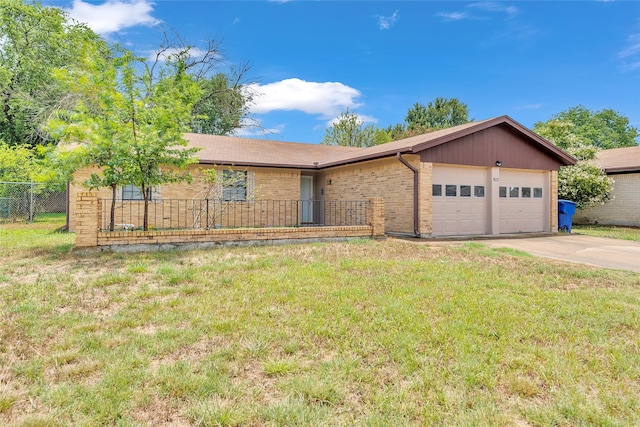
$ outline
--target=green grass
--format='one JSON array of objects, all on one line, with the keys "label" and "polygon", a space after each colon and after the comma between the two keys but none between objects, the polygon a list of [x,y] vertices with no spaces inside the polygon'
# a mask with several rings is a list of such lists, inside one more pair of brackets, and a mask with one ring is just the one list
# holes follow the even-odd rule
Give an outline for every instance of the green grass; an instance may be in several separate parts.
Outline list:
[{"label": "green grass", "polygon": [[640,275],[540,259],[515,251],[493,250],[479,244],[438,247],[396,241],[343,243],[132,254],[99,253],[81,254],[67,250],[73,236],[53,232],[60,224],[50,223],[29,231],[22,226],[0,232],[0,425],[97,425],[304,426],[349,425],[371,426],[462,425],[523,426],[640,425]]},{"label": "green grass", "polygon": [[634,227],[608,226],[604,225],[572,225],[572,232],[596,237],[604,237],[625,240],[636,241],[640,241],[640,228]]}]

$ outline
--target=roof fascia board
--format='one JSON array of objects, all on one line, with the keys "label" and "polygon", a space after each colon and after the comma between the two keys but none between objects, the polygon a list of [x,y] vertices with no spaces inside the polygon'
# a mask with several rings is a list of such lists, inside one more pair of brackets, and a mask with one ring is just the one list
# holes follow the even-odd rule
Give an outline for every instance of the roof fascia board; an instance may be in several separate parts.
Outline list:
[{"label": "roof fascia board", "polygon": [[639,166],[635,166],[631,167],[620,167],[608,168],[604,168],[606,174],[614,174],[633,173],[640,173],[640,168]]}]

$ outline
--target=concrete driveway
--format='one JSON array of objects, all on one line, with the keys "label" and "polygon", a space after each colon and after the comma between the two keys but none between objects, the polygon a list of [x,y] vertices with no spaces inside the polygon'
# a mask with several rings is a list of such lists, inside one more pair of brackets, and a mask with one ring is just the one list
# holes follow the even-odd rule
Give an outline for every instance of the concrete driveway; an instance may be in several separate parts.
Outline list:
[{"label": "concrete driveway", "polygon": [[488,246],[496,248],[500,247],[511,248],[527,252],[532,255],[608,268],[640,272],[640,242],[586,236],[575,234],[560,234],[555,236],[506,239],[491,239],[478,241]]}]

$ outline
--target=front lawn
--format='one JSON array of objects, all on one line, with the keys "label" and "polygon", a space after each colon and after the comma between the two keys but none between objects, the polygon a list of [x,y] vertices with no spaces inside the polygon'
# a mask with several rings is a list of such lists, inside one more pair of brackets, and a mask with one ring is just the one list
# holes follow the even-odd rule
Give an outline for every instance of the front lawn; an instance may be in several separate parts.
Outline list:
[{"label": "front lawn", "polygon": [[640,241],[640,228],[634,227],[611,226],[603,225],[573,225],[572,230],[574,233],[587,235],[597,237],[604,237],[625,240]]},{"label": "front lawn", "polygon": [[106,425],[298,426],[361,425],[365,426],[442,425],[542,426],[555,425],[640,425],[640,275],[557,262],[487,248],[479,243],[441,248],[395,240],[139,254],[77,253],[69,251],[70,237],[51,226],[32,234],[21,228],[0,231],[0,425]]}]

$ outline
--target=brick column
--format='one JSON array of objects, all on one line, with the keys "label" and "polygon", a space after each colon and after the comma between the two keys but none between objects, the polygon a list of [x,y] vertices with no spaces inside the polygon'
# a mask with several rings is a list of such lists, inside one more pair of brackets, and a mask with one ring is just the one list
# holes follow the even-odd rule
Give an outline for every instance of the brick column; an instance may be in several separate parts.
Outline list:
[{"label": "brick column", "polygon": [[369,208],[367,211],[367,223],[373,227],[372,234],[373,237],[377,237],[384,236],[385,230],[384,203],[383,198],[376,197],[369,199]]},{"label": "brick column", "polygon": [[99,207],[99,200],[96,193],[90,192],[82,192],[77,195],[76,202],[76,248],[82,248],[93,247],[97,246],[98,227],[100,210]]}]

